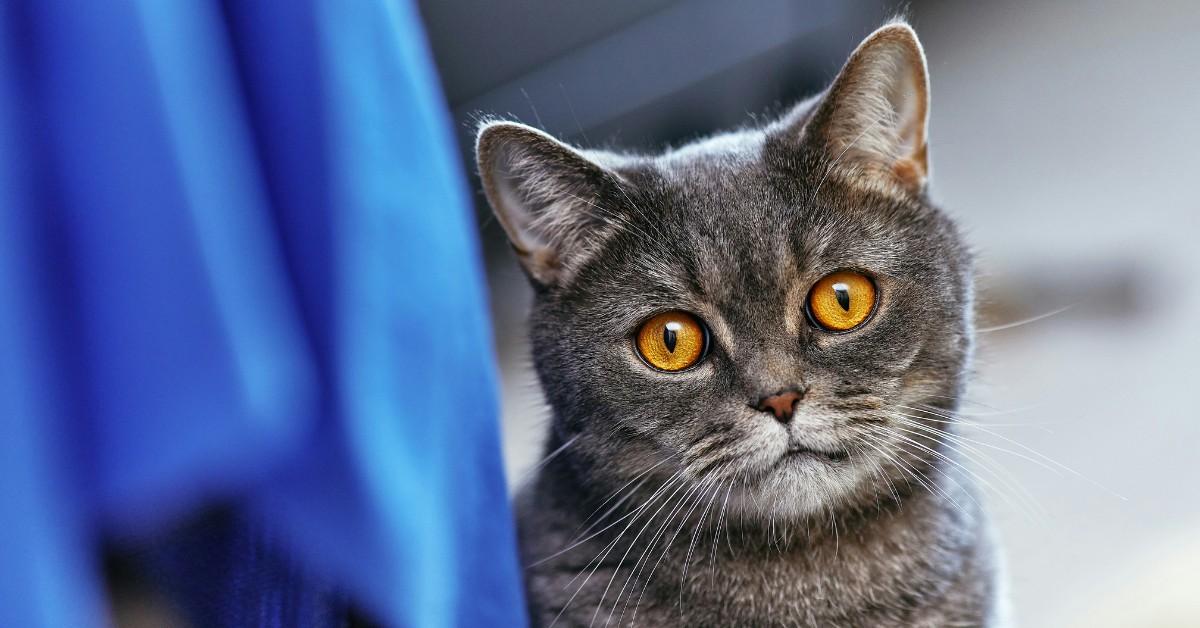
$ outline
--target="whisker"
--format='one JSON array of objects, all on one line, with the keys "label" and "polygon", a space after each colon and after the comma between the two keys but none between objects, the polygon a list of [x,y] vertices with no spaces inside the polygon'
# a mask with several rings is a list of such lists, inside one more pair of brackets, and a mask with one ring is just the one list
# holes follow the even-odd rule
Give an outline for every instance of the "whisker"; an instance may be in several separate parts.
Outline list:
[{"label": "whisker", "polygon": [[933,414],[946,418],[946,420],[939,420],[923,417],[921,419],[939,423],[959,424],[980,429],[999,427],[1031,427],[1049,434],[1054,434],[1045,421],[1026,423],[1002,423],[974,421],[970,418],[982,418],[1028,412],[1037,408],[1037,406],[1031,405],[1004,411],[997,411],[985,413],[969,413],[960,411],[952,412],[939,408],[916,402],[916,407],[900,405],[896,406],[906,409]]},{"label": "whisker", "polygon": [[626,500],[635,495],[638,489],[649,477],[648,474],[660,466],[678,455],[680,452],[676,452],[658,461],[658,462],[636,475],[606,498],[578,527],[581,527],[589,521],[610,501],[635,482],[639,483],[629,493],[615,504],[592,524],[580,534],[584,534],[602,521]]},{"label": "whisker", "polygon": [[[1038,408],[1038,405],[1034,404],[1021,406],[1009,409],[1000,409],[990,405],[980,402],[961,399],[962,402],[988,409],[990,412],[968,412],[960,410],[953,412],[954,415],[960,417],[981,417],[998,416],[1027,413]],[[945,410],[931,405],[916,402],[915,405],[934,411]],[[950,400],[958,400],[958,398],[947,395],[925,395],[929,397],[938,397]]]},{"label": "whisker", "polygon": [[850,446],[863,455],[863,459],[872,467],[875,474],[886,484],[891,495],[897,504],[901,504],[902,501],[894,484],[888,476],[880,463],[869,456],[865,450],[860,447],[857,447],[852,444]]},{"label": "whisker", "polygon": [[892,462],[905,474],[911,474],[911,477],[924,487],[930,494],[943,496],[962,513],[966,516],[966,512],[961,505],[940,486],[934,487],[936,483],[911,465],[904,462],[896,455],[890,454],[876,445],[888,446],[887,442],[874,433],[859,433],[865,442],[886,459]]},{"label": "whisker", "polygon": [[[657,530],[651,537],[646,547],[634,565],[613,602],[611,611],[605,623],[605,627],[609,624],[629,584],[637,578],[645,564],[649,563],[648,559],[659,541],[674,521],[677,515],[690,500],[700,492],[705,484],[699,483],[694,485],[681,496]],[[597,607],[597,615],[603,604],[603,597]],[[636,537],[631,544],[631,548],[636,542]],[[622,618],[624,613],[624,607],[622,607]],[[633,589],[629,589],[631,594]]]},{"label": "whisker", "polygon": [[[573,549],[613,527],[628,518],[635,515],[650,502],[640,505],[632,511],[592,534],[588,535],[588,531],[598,525],[622,503],[635,495],[640,486],[648,480],[648,476],[642,479],[630,492],[615,504],[591,525],[569,542],[569,546],[528,565],[527,569],[544,563]],[[593,516],[606,503],[635,481],[670,459],[673,455],[660,461],[631,480],[615,492],[593,512]],[[587,535],[584,539],[579,537],[583,535]],[[678,476],[683,472],[677,472]]]},{"label": "whisker", "polygon": [[[988,454],[963,441],[960,436],[904,418],[908,415],[897,415],[893,419],[928,434],[921,436],[937,443],[941,438],[940,442],[968,460],[977,464],[1003,485],[1004,488],[1013,492],[1012,498],[976,474],[972,473],[976,480],[1002,497],[1017,509],[1018,505],[1010,499],[1020,499],[1024,505],[1020,509],[1032,519],[1042,520],[1046,514],[1045,509],[1022,484]],[[1025,506],[1031,509],[1025,512]],[[971,457],[972,452],[976,457]]]},{"label": "whisker", "polygon": [[[679,486],[672,492],[671,496],[666,499],[647,519],[645,523],[637,533],[629,544],[625,552],[619,560],[617,566],[613,571],[598,603],[592,618],[593,624],[614,581],[626,559],[632,551],[638,540],[645,532],[658,514],[668,505],[671,504],[676,494],[687,485],[686,482],[680,482]],[[621,537],[622,536],[618,536],[618,541]]]},{"label": "whisker", "polygon": [[955,425],[962,425],[968,427],[983,429],[998,427],[1032,427],[1045,429],[1041,423],[999,423],[974,421],[964,417],[971,416],[993,416],[991,415],[978,415],[950,414],[935,408],[929,407],[924,408],[908,406],[901,404],[895,404],[895,407],[933,414],[942,418],[920,417],[924,420],[935,423]]},{"label": "whisker", "polygon": [[[570,597],[551,623],[550,628],[554,626],[599,568],[627,531],[637,520],[636,515],[610,543],[605,546],[593,561],[589,561],[577,575],[564,585],[564,589],[570,586],[595,562],[595,565],[584,580]],[[680,470],[675,473],[659,487],[643,505],[634,512],[643,512],[663,495],[668,487],[678,482],[680,487],[675,489],[676,493],[684,484],[680,482],[684,471]],[[664,504],[669,502],[669,496]]]},{"label": "whisker", "polygon": [[976,333],[990,333],[1015,328],[1039,321],[1059,314],[1067,311],[1079,305],[1074,303],[1052,310],[1048,312],[1009,323],[976,329]]},{"label": "whisker", "polygon": [[523,477],[529,477],[541,470],[547,464],[572,445],[580,438],[581,434],[577,434],[569,439],[525,472]]},{"label": "whisker", "polygon": [[[991,444],[961,436],[958,437],[970,442],[1021,457],[1056,473],[1061,470],[1085,480],[1091,481],[1075,470],[1021,443],[1003,435],[980,427],[981,430],[1008,443],[1012,444],[1028,452],[1037,459]],[[954,416],[933,411],[896,404],[898,407],[931,414],[948,419],[953,420]]]},{"label": "whisker", "polygon": [[[1024,507],[1013,501],[1016,497],[1012,497],[1006,492],[1001,490],[986,479],[968,467],[938,451],[915,440],[899,433],[897,431],[928,438],[936,443],[938,441],[929,436],[900,427],[885,428],[895,437],[916,446],[963,471],[976,481],[1003,498],[1013,507],[1023,511],[1028,516],[1035,519],[1030,512],[1025,512]],[[1014,490],[989,467],[984,467],[1000,482],[1010,490]],[[968,493],[969,498],[978,507],[982,508],[976,499]],[[963,451],[957,451],[961,455],[970,459]]]},{"label": "whisker", "polygon": [[[715,559],[717,543],[719,542],[722,531],[725,531],[726,542],[732,558],[734,551],[727,525],[726,512],[728,502],[735,479],[731,479],[724,498],[721,512],[716,531],[716,538],[711,549],[710,560],[710,576],[715,575]],[[746,480],[743,477],[743,488]]]},{"label": "whisker", "polygon": [[[651,582],[653,577],[662,561],[671,550],[675,539],[686,525],[689,517],[703,501],[705,493],[701,492],[697,496],[694,503],[687,513],[681,519],[679,526],[671,537],[664,545],[663,551],[646,578],[641,591],[638,596],[631,619],[631,625],[635,625],[637,614],[642,600]],[[702,517],[696,527],[697,531],[703,520],[703,516],[707,513],[719,491],[720,481],[707,482],[708,488],[715,488]],[[623,607],[621,618],[625,611]]]},{"label": "whisker", "polygon": [[[686,554],[681,572],[680,583],[679,605],[681,620],[683,617],[683,599],[684,589],[692,555],[700,533],[707,518],[709,511],[715,503],[715,499],[720,493],[721,484],[717,484],[717,488],[701,516],[700,520],[696,525]],[[728,484],[729,488],[732,486],[733,480],[731,479]],[[636,617],[636,607],[635,609],[635,619]]]}]

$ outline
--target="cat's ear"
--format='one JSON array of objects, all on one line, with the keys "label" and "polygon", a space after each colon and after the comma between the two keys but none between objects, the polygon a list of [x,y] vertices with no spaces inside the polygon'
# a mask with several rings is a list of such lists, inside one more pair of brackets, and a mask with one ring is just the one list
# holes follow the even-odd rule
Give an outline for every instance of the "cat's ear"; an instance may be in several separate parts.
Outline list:
[{"label": "cat's ear", "polygon": [[923,49],[913,29],[905,23],[891,23],[880,28],[865,39],[852,54],[829,89],[803,125],[804,142],[823,153],[833,163],[854,168],[871,176],[882,177],[912,193],[921,194],[930,175],[927,144],[927,126],[929,106],[928,73]]},{"label": "cat's ear", "polygon": [[476,143],[476,157],[485,195],[525,269],[536,282],[546,285],[561,283],[592,253],[611,229],[614,218],[600,199],[619,186],[618,175],[586,157],[579,151],[537,129],[513,122],[489,122],[480,127]]}]

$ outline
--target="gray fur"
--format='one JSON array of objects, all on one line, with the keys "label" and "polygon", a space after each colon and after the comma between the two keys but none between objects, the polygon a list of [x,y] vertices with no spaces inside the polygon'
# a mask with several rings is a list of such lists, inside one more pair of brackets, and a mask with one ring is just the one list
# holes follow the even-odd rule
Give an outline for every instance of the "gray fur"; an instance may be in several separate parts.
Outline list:
[{"label": "gray fur", "polygon": [[[975,489],[942,430],[950,430],[972,351],[971,259],[956,228],[926,197],[924,58],[910,28],[894,23],[868,37],[826,94],[800,105],[773,125],[723,134],[651,157],[576,150],[538,131],[514,123],[491,122],[481,128],[477,151],[485,189],[535,288],[530,331],[537,372],[554,415],[545,451],[557,452],[518,496],[520,543],[533,622],[540,626],[993,626],[998,609],[993,553]],[[696,367],[677,373],[656,372],[637,359],[633,337],[641,321],[674,308],[693,312],[711,328],[711,351]],[[874,315],[858,330],[835,335],[810,325],[802,309],[810,285],[837,269],[856,269],[875,278],[881,300]],[[806,391],[792,422],[783,423],[753,407],[756,400],[789,387]],[[830,454],[785,456],[790,446]]]}]

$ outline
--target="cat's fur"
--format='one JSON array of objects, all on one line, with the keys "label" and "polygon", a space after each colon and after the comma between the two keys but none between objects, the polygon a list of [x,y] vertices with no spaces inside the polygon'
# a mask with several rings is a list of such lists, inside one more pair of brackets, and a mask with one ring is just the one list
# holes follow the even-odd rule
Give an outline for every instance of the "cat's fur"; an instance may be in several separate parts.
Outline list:
[{"label": "cat's fur", "polygon": [[[926,196],[928,91],[923,51],[909,26],[894,22],[861,43],[830,89],[767,126],[714,136],[653,157],[577,150],[525,125],[494,121],[481,126],[477,148],[484,189],[536,289],[530,329],[536,368],[554,414],[546,451],[554,454],[519,496],[520,542],[532,618],[535,625],[758,626],[995,626],[1000,608],[991,543],[974,488],[947,440],[972,350],[971,260],[957,230]],[[642,321],[665,310],[689,310],[711,329],[711,351],[695,368],[675,373],[656,372],[638,359],[632,338]],[[861,328],[841,335],[819,330],[805,317],[805,295],[817,279],[837,269],[856,269],[874,278],[880,294],[876,312]],[[756,400],[788,388],[804,391],[794,418],[786,424],[754,408]],[[785,454],[791,446],[832,455]]]}]

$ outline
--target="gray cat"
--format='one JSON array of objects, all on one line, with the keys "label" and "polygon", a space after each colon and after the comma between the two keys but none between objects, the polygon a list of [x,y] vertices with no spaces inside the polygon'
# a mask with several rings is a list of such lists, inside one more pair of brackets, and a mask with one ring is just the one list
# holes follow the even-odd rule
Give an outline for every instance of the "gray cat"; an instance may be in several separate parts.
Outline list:
[{"label": "gray cat", "polygon": [[954,226],[926,194],[928,85],[924,53],[911,27],[892,22],[861,43],[829,89],[764,127],[720,134],[653,157],[576,149],[532,128],[511,122],[489,121],[478,131],[477,156],[485,192],[535,289],[530,331],[537,372],[554,414],[546,446],[550,458],[518,497],[520,544],[533,623],[540,626],[992,626],[1002,622],[997,563],[974,485],[955,452],[954,419],[973,347],[971,257]]}]

